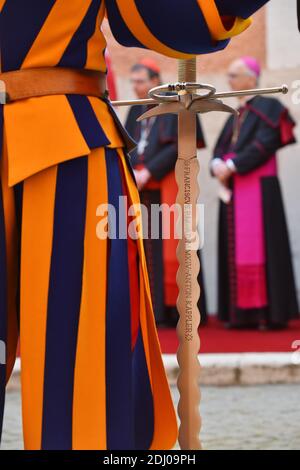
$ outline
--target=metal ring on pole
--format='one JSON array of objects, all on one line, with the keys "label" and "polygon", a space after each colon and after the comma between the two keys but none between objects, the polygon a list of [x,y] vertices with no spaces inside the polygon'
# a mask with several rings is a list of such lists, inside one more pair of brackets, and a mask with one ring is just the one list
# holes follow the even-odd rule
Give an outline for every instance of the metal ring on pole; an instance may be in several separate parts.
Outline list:
[{"label": "metal ring on pole", "polygon": [[[192,92],[199,90],[207,90],[207,92],[203,94],[199,94],[199,98],[207,99],[213,97],[216,92],[216,88],[209,84],[205,84],[190,82],[178,82],[178,83],[163,85],[153,88],[149,92],[149,97],[157,101],[163,102],[172,101],[178,101],[178,94],[183,91]],[[176,93],[176,95],[167,95],[164,93]]]}]

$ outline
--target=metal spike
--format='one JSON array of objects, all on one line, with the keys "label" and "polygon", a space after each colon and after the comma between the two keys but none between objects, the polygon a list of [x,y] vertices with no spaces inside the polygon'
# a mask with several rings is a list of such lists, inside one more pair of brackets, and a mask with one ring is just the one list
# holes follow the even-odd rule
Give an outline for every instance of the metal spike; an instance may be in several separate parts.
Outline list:
[{"label": "metal spike", "polygon": [[237,114],[236,110],[230,106],[225,104],[220,100],[212,99],[207,99],[203,100],[194,100],[191,104],[189,108],[190,109],[195,112],[200,113],[205,113],[213,111],[223,112],[227,112],[233,114]]},{"label": "metal spike", "polygon": [[179,112],[182,107],[182,104],[178,101],[179,102],[174,102],[164,103],[159,105],[154,108],[152,108],[141,115],[137,120],[139,122],[145,119],[150,118],[156,116],[167,114],[169,113],[176,114]]}]

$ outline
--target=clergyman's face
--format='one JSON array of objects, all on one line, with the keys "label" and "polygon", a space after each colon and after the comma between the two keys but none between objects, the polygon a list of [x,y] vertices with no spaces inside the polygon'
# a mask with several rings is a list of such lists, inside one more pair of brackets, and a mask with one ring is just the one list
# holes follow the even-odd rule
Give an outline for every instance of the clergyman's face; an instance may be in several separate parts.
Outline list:
[{"label": "clergyman's face", "polygon": [[143,99],[148,98],[148,92],[159,84],[159,80],[156,78],[151,79],[147,70],[148,69],[141,69],[131,73],[131,77],[130,80],[133,87],[134,92],[136,95],[138,99]]},{"label": "clergyman's face", "polygon": [[230,88],[234,91],[239,91],[245,89],[250,89],[255,88],[257,84],[257,80],[256,76],[250,74],[246,66],[241,60],[237,60],[232,63],[229,67],[227,75],[228,77],[228,81]]}]

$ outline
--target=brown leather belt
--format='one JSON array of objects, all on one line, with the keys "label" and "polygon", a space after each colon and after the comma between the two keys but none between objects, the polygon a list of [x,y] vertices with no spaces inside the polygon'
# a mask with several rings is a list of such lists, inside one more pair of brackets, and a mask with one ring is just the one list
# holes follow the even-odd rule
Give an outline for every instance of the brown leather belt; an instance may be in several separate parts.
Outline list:
[{"label": "brown leather belt", "polygon": [[18,100],[49,95],[75,94],[99,97],[107,97],[106,78],[106,74],[102,72],[93,70],[56,67],[42,67],[38,68],[23,69],[0,73],[0,104],[6,104]]}]

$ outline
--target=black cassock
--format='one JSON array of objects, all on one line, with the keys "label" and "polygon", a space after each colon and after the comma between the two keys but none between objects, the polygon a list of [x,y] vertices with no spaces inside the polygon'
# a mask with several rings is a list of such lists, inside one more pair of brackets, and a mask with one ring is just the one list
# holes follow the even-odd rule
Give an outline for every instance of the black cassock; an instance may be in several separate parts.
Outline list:
[{"label": "black cassock", "polygon": [[293,132],[294,122],[287,110],[276,98],[256,97],[248,101],[241,110],[238,125],[234,124],[234,118],[230,117],[225,125],[216,145],[213,158],[232,159],[237,171],[231,179],[230,186],[232,197],[229,204],[220,202],[218,270],[218,310],[219,318],[236,326],[256,326],[262,322],[275,327],[285,326],[290,318],[298,317],[298,307],[290,246],[282,196],[276,168],[276,151],[285,146],[295,142]]},{"label": "black cassock", "polygon": [[[149,107],[132,106],[128,114],[125,126],[128,132],[133,138],[140,145],[130,153],[132,166],[136,169],[147,168],[152,176],[149,182],[140,192],[141,202],[147,207],[149,215],[151,204],[174,204],[176,200],[177,188],[174,171],[178,155],[178,131],[177,116],[172,114],[160,116],[153,119],[146,120],[140,123],[135,120]],[[154,311],[157,324],[174,324],[177,320],[176,299],[178,295],[176,281],[177,262],[175,248],[177,242],[174,238],[170,240],[154,239],[149,238],[144,240]],[[206,322],[206,305],[203,278],[201,269],[199,280],[201,288],[201,295],[199,303],[202,324]],[[197,124],[197,142],[198,148],[203,148],[205,144],[199,118]],[[149,216],[148,227],[150,233],[151,227]],[[162,220],[160,220],[160,231],[162,224]]]}]

